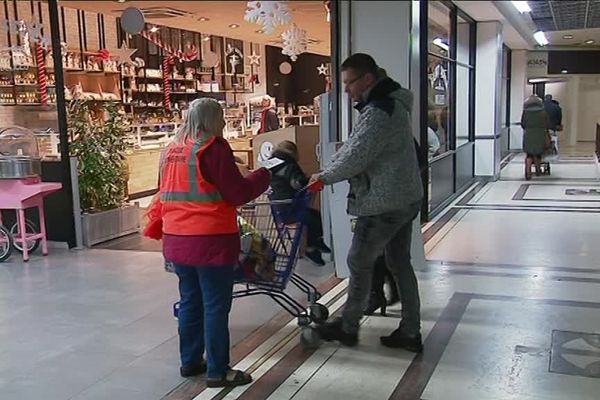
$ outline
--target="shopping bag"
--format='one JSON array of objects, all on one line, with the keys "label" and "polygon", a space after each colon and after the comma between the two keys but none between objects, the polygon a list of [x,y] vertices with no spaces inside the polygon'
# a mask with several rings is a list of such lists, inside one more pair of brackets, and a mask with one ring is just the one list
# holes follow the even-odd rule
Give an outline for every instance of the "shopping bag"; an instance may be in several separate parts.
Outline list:
[{"label": "shopping bag", "polygon": [[240,216],[238,216],[238,224],[240,235],[241,249],[238,266],[234,270],[236,280],[255,281],[261,281],[272,282],[276,276],[275,268],[276,254],[270,242],[253,226]]}]

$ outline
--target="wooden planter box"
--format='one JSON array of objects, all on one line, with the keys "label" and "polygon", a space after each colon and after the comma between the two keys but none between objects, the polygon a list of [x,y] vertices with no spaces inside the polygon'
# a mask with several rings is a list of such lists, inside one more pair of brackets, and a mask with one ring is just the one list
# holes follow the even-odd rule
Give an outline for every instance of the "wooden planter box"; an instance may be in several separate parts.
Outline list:
[{"label": "wooden planter box", "polygon": [[137,203],[125,205],[116,209],[91,214],[85,213],[82,216],[82,225],[83,243],[85,247],[90,247],[96,244],[120,237],[133,233],[139,232],[140,228],[140,222],[139,205]]}]

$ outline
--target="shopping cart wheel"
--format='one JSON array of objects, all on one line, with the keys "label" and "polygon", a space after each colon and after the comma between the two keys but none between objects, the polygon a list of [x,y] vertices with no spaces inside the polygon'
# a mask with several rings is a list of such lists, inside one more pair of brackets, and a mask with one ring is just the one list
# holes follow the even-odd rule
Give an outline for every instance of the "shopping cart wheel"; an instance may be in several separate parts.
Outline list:
[{"label": "shopping cart wheel", "polygon": [[10,257],[12,250],[13,244],[12,237],[7,229],[0,225],[0,263],[6,260]]},{"label": "shopping cart wheel", "polygon": [[303,327],[308,327],[311,323],[311,318],[307,315],[299,315],[297,319],[298,326]]},{"label": "shopping cart wheel", "polygon": [[[38,234],[39,232],[38,228],[31,220],[25,220],[26,230],[26,234]],[[37,239],[33,240],[26,240],[28,251],[30,253],[34,252],[40,245],[41,239]],[[16,222],[10,229],[10,233],[13,238],[20,238],[19,226]],[[13,240],[13,247],[20,252],[24,251],[23,250],[22,244],[17,242]]]},{"label": "shopping cart wheel", "polygon": [[326,322],[329,316],[329,312],[327,307],[322,304],[318,303],[312,303],[309,308],[309,315],[311,320],[316,324],[322,324]]},{"label": "shopping cart wheel", "polygon": [[300,336],[300,340],[302,347],[307,348],[314,348],[318,347],[321,342],[321,338],[315,328],[309,327],[304,327],[301,331]]},{"label": "shopping cart wheel", "polygon": [[174,319],[178,320],[179,309],[180,307],[180,302],[177,302],[173,304],[173,315]]}]

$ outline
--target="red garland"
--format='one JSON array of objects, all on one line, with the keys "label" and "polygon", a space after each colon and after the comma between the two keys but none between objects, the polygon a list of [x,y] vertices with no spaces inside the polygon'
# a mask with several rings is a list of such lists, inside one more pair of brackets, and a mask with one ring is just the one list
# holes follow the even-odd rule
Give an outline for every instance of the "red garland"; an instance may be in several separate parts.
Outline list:
[{"label": "red garland", "polygon": [[166,44],[160,39],[153,36],[149,33],[145,31],[141,32],[141,36],[145,38],[155,45],[163,50],[169,55],[174,57],[184,62],[188,62],[193,61],[198,59],[199,52],[197,47],[193,45],[189,46],[185,53],[179,50],[173,49],[170,45]]},{"label": "red garland", "polygon": [[39,43],[36,43],[36,59],[37,65],[38,81],[40,92],[40,101],[42,105],[47,105],[48,103],[47,73],[45,64],[45,60],[44,51],[42,47]]}]

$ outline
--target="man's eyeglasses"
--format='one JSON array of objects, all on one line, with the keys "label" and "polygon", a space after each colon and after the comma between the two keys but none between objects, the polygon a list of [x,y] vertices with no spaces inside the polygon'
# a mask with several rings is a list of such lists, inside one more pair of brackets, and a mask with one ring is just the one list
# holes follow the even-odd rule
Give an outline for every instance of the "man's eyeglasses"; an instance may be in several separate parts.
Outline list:
[{"label": "man's eyeglasses", "polygon": [[365,74],[362,74],[357,77],[345,83],[346,86],[348,86],[354,83],[359,80],[365,76]]}]

